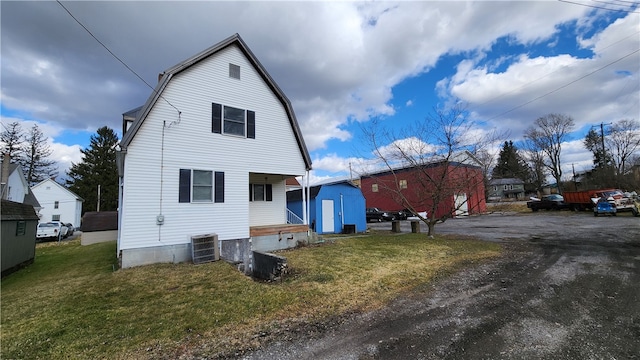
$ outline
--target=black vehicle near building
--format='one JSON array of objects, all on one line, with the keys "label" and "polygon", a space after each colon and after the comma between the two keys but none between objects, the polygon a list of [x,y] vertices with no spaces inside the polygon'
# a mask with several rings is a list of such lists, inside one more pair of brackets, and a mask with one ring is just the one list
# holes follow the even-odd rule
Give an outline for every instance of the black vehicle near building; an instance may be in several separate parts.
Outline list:
[{"label": "black vehicle near building", "polygon": [[531,209],[534,212],[541,210],[560,210],[569,208],[569,204],[565,203],[562,195],[556,194],[553,194],[544,196],[540,199],[533,199],[527,202],[527,207]]},{"label": "black vehicle near building", "polygon": [[366,208],[366,221],[369,222],[380,222],[386,220],[390,220],[391,218],[390,214],[388,212],[382,211],[377,208]]}]

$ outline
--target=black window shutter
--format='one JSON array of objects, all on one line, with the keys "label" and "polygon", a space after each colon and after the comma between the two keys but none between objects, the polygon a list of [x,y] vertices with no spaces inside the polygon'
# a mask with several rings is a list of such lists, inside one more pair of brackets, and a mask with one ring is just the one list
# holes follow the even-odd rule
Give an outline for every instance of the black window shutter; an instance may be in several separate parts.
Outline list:
[{"label": "black window shutter", "polygon": [[250,202],[253,201],[253,184],[249,184],[249,200]]},{"label": "black window shutter", "polygon": [[220,134],[221,133],[222,125],[222,120],[221,116],[222,112],[222,105],[220,104],[212,103],[212,132]]},{"label": "black window shutter", "polygon": [[190,203],[191,176],[191,169],[180,169],[179,174],[179,203]]},{"label": "black window shutter", "polygon": [[224,201],[224,190],[225,186],[224,181],[224,172],[215,172],[215,190],[214,201],[217,203],[223,203]]},{"label": "black window shutter", "polygon": [[272,201],[272,184],[265,184],[265,200],[268,201]]},{"label": "black window shutter", "polygon": [[255,113],[256,112],[247,110],[247,138],[250,138],[255,139]]}]

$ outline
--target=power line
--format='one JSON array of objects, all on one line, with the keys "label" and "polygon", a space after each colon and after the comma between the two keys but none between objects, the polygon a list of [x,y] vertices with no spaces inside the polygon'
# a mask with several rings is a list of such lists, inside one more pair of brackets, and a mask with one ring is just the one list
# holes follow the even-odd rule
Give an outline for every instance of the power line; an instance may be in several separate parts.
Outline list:
[{"label": "power line", "polygon": [[[597,9],[601,9],[611,11],[618,12],[633,13],[640,14],[640,12],[632,10],[620,9],[616,9],[604,7],[602,6],[592,5],[564,0],[558,0],[558,1],[566,3],[578,5]],[[610,5],[614,5],[616,4],[606,3],[606,4]]]},{"label": "power line", "polygon": [[571,85],[579,81],[616,63],[639,52],[640,52],[640,48],[634,51],[605,65],[595,70],[572,81],[551,91],[544,94],[524,103],[519,105],[486,120],[489,121],[495,119],[504,115],[527,105],[542,98],[547,96]]},{"label": "power line", "polygon": [[[81,22],[58,0],[55,1],[77,22],[94,40],[95,40],[105,49],[117,60],[139,79],[145,84],[153,91],[157,94],[156,90],[137,73],[121,59],[113,52],[101,41]],[[181,111],[172,104],[165,98],[161,95],[158,94],[163,100],[177,111],[180,117]]]}]

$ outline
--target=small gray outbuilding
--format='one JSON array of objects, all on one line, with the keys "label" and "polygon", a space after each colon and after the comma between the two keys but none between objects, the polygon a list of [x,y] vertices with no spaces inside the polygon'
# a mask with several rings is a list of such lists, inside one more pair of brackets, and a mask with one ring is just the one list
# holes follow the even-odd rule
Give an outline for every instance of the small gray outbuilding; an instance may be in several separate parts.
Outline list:
[{"label": "small gray outbuilding", "polygon": [[32,205],[20,203],[2,199],[0,204],[1,222],[1,235],[0,239],[1,247],[1,276],[3,277],[17,270],[34,262],[35,256],[36,234],[39,219]]}]

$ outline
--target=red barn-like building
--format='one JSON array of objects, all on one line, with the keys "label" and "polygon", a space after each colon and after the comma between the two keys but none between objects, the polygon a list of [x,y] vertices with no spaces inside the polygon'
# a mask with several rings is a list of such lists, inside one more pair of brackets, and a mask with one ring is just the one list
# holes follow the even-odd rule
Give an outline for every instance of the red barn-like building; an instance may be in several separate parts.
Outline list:
[{"label": "red barn-like building", "polygon": [[409,203],[418,212],[426,211],[430,219],[434,210],[436,218],[474,214],[486,212],[486,206],[485,191],[482,170],[479,162],[470,154],[462,162],[447,161],[436,162],[418,166],[414,166],[375,173],[361,177],[361,189],[366,201],[366,208],[375,207],[382,210],[395,211],[410,208]]}]

